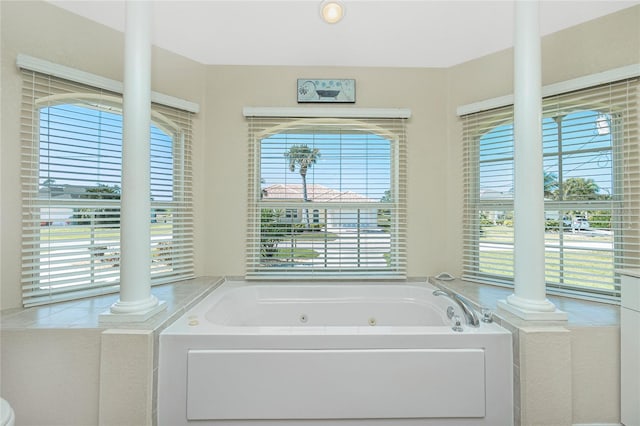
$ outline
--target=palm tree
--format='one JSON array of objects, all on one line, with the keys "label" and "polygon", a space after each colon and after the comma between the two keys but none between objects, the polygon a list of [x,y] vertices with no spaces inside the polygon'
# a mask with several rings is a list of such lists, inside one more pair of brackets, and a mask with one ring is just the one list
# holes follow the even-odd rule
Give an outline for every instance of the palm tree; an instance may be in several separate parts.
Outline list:
[{"label": "palm tree", "polygon": [[579,177],[567,178],[563,183],[563,200],[593,200],[598,198],[597,195],[600,189],[593,179],[589,178],[587,179]]},{"label": "palm tree", "polygon": [[[303,191],[303,201],[305,202],[309,201],[308,198],[306,176],[309,168],[311,168],[317,161],[320,156],[320,151],[316,148],[309,148],[309,146],[305,144],[298,145],[294,145],[283,155],[289,160],[289,168],[292,173],[298,168],[299,169],[299,173],[302,179]],[[308,209],[306,209],[306,216],[307,226],[310,227],[310,221]]]},{"label": "palm tree", "polygon": [[550,198],[554,196],[559,185],[557,177],[554,173],[548,172],[544,172],[544,198]]}]

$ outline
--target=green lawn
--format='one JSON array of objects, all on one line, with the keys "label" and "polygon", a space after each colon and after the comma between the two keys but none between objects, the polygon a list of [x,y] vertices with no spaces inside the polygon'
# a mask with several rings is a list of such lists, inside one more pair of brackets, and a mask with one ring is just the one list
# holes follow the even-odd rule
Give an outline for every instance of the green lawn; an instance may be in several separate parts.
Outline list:
[{"label": "green lawn", "polygon": [[[565,249],[563,261],[563,278],[565,284],[609,289],[613,288],[613,253],[609,251]],[[40,241],[47,242],[66,240],[115,240],[119,238],[120,228],[96,228],[92,235],[90,226],[66,226],[64,227],[41,227],[40,232]],[[304,232],[293,234],[293,248],[287,247],[278,248],[273,258],[300,260],[317,258],[320,254],[312,249],[294,247],[297,242],[335,241],[339,235],[329,232]],[[479,271],[484,274],[503,276],[513,276],[513,252],[510,248],[503,250],[481,250],[479,258]],[[513,238],[513,228],[504,226],[490,226],[482,228],[480,243],[510,243]],[[583,233],[573,233],[569,231],[563,234],[564,242],[611,242],[613,237],[604,235],[587,235]],[[151,236],[171,235],[173,225],[155,223],[151,225]],[[544,255],[547,265],[557,265],[560,261],[558,252],[547,250]],[[556,244],[559,238],[558,232],[545,232],[546,243]],[[559,282],[557,267],[553,267],[554,271],[547,271],[547,282]],[[602,284],[590,283],[594,278],[606,283]],[[292,242],[291,238],[282,240]]]},{"label": "green lawn", "polygon": [[338,235],[334,233],[328,232],[304,232],[298,233],[293,234],[295,241],[322,241],[326,240],[329,241],[333,241],[337,239]]},{"label": "green lawn", "polygon": [[303,232],[299,233],[294,233],[288,237],[284,237],[281,241],[286,243],[290,243],[293,247],[277,247],[276,250],[269,259],[273,260],[277,259],[282,260],[298,260],[313,259],[319,257],[320,254],[315,250],[308,248],[302,248],[296,247],[296,243],[303,242],[333,241],[338,238],[338,234],[327,232]]},{"label": "green lawn", "polygon": [[314,250],[310,249],[300,248],[294,247],[292,248],[289,247],[285,248],[278,248],[273,257],[275,259],[289,259],[296,260],[313,259],[318,257],[319,253]]},{"label": "green lawn", "polygon": [[[45,242],[60,240],[81,240],[100,239],[109,240],[118,239],[120,235],[120,228],[94,228],[93,235],[90,227],[86,226],[82,226],[70,225],[72,226],[54,227],[40,227],[40,241]],[[171,235],[172,230],[172,224],[165,224],[153,223],[150,230],[152,236]]]},{"label": "green lawn", "polygon": [[[562,284],[613,290],[614,283],[613,278],[614,260],[612,251],[569,248],[565,247],[562,256]],[[481,250],[479,256],[479,272],[485,274],[509,277],[513,276],[513,249],[504,247],[506,249]],[[502,226],[484,227],[480,242],[489,244],[510,243],[513,238],[513,228]],[[545,262],[548,266],[546,274],[546,280],[551,283],[560,281],[559,269],[561,253],[547,248],[545,252]],[[613,237],[609,235],[590,235],[583,233],[573,233],[569,231],[563,234],[563,242],[568,243],[591,242],[612,242]],[[546,232],[545,239],[548,244],[557,244],[559,240],[559,234],[555,232]],[[591,282],[600,280],[600,284]]]}]

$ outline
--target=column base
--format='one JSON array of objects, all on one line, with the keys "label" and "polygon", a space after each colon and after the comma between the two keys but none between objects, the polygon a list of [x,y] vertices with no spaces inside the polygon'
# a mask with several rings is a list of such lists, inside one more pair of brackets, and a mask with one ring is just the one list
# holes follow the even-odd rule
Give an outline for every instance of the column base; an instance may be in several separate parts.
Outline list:
[{"label": "column base", "polygon": [[[128,302],[117,302],[107,311],[99,315],[99,324],[120,324],[134,322],[143,322],[168,308],[165,301],[158,301],[154,296],[150,296],[157,302],[149,307],[147,302],[141,309],[136,310],[126,304]],[[120,305],[125,304],[124,308]]]},{"label": "column base", "polygon": [[541,311],[528,309],[511,304],[506,300],[498,300],[497,304],[498,310],[503,310],[513,314],[522,319],[529,321],[565,321],[569,318],[567,313],[559,310],[549,302],[553,308],[553,310]]}]

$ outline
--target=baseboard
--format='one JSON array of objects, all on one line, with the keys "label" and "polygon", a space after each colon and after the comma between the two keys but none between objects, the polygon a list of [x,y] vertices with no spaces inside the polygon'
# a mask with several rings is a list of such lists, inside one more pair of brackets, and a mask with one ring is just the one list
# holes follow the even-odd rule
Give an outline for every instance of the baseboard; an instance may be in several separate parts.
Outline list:
[{"label": "baseboard", "polygon": [[574,424],[571,426],[623,426],[622,424],[618,423],[583,423],[579,424]]}]

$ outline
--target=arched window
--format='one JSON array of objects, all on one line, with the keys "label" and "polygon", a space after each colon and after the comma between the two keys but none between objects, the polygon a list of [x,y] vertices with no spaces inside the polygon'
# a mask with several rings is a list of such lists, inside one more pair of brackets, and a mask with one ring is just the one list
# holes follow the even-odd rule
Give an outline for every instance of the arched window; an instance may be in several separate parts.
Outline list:
[{"label": "arched window", "polygon": [[260,118],[250,120],[250,137],[251,153],[249,210],[250,214],[247,276],[301,275],[306,277],[349,276],[404,276],[406,265],[404,243],[405,166],[406,162],[404,120],[298,119]]},{"label": "arched window", "polygon": [[[546,282],[549,291],[591,298],[615,300],[619,299],[619,278],[614,271],[618,268],[633,267],[639,253],[638,236],[632,224],[638,222],[637,211],[629,207],[637,201],[638,181],[633,170],[638,161],[638,140],[634,137],[638,124],[636,105],[638,81],[630,80],[543,99],[542,127],[543,167],[541,177],[544,181]],[[514,221],[513,212],[514,171],[513,107],[506,107],[470,115],[463,119],[465,146],[465,243],[464,272],[469,279],[511,285],[513,278]]]},{"label": "arched window", "polygon": [[[121,96],[30,71],[24,71],[25,80],[23,117],[25,125],[23,135],[23,299],[26,306],[117,291],[119,283],[120,243],[120,201],[122,154],[122,103]],[[154,104],[150,129],[150,211],[152,263],[149,267],[153,284],[189,277],[192,273],[190,233],[192,226],[191,211],[184,208],[190,204],[190,113]]]}]

